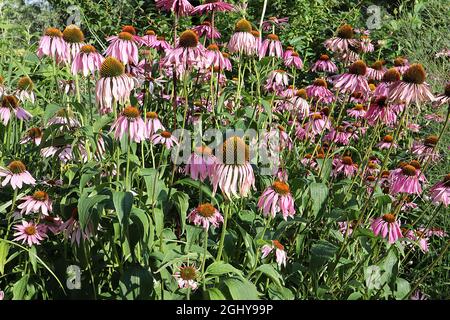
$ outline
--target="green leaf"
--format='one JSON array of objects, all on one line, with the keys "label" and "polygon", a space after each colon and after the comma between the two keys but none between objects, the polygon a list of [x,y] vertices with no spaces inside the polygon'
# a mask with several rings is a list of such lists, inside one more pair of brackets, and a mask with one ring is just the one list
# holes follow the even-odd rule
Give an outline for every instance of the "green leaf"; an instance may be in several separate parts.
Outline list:
[{"label": "green leaf", "polygon": [[172,198],[177,208],[180,215],[181,231],[182,235],[184,233],[186,224],[186,219],[187,211],[189,207],[189,197],[186,193],[178,191],[177,191],[173,193]]},{"label": "green leaf", "polygon": [[48,104],[45,109],[44,116],[44,122],[46,122],[61,108],[59,105],[53,104]]},{"label": "green leaf", "polygon": [[329,190],[325,183],[311,183],[309,187],[311,199],[312,201],[312,211],[315,216],[317,215],[317,214],[320,210],[323,204],[327,198]]},{"label": "green leaf", "polygon": [[147,168],[145,169],[141,169],[139,173],[144,179],[146,185],[147,193],[147,199],[146,204],[155,204],[162,195],[162,191],[167,188],[166,187],[163,181],[160,180],[158,176],[159,175],[158,171],[152,168]]},{"label": "green leaf", "polygon": [[242,272],[231,265],[222,261],[217,261],[219,262],[215,262],[208,266],[206,270],[206,274],[209,274],[215,276],[219,276],[225,274],[231,273],[235,274],[239,276],[242,276]]},{"label": "green leaf", "polygon": [[7,262],[7,259],[9,251],[9,247],[10,247],[8,243],[3,241],[1,242],[0,243],[0,275],[3,275],[4,273],[4,268]]},{"label": "green leaf", "polygon": [[133,203],[133,194],[130,192],[113,191],[112,194],[113,202],[120,222],[122,226],[127,225],[128,225],[128,221],[131,211]]},{"label": "green leaf", "polygon": [[105,195],[95,195],[91,197],[89,197],[88,193],[83,193],[80,198],[78,202],[78,207],[79,221],[81,225],[82,229],[83,227],[84,229],[91,220],[94,206],[106,199],[109,199],[109,196]]},{"label": "green leaf", "polygon": [[36,247],[34,246],[32,246],[28,252],[30,261],[34,272],[36,273],[37,271],[37,258]]},{"label": "green leaf", "polygon": [[210,300],[226,300],[226,298],[220,290],[221,289],[215,288],[209,288],[207,291],[208,295]]},{"label": "green leaf", "polygon": [[276,271],[272,265],[268,264],[264,264],[260,266],[255,270],[267,275],[265,276],[267,276],[279,286],[281,287],[283,282],[281,275]]},{"label": "green leaf", "polygon": [[363,295],[359,292],[354,292],[348,296],[347,300],[360,300],[358,299],[362,298]]},{"label": "green leaf", "polygon": [[409,293],[411,289],[410,284],[408,281],[402,278],[397,278],[396,283],[396,288],[394,292],[394,295],[396,299],[404,299]]},{"label": "green leaf", "polygon": [[151,272],[143,267],[139,266],[131,266],[124,270],[123,276],[119,279],[120,294],[120,298],[128,300],[136,300],[134,299],[146,300],[150,299],[153,291],[153,277]]},{"label": "green leaf", "polygon": [[321,240],[316,243],[312,245],[311,252],[311,258],[310,262],[312,268],[319,268],[325,264],[330,260],[332,259],[337,250],[336,246],[324,240]]},{"label": "green leaf", "polygon": [[13,291],[13,300],[23,300],[26,290],[28,282],[29,276],[28,274],[25,274],[21,279],[16,282],[13,286],[12,293]]},{"label": "green leaf", "polygon": [[227,278],[224,282],[228,289],[233,300],[259,300],[258,292],[254,284],[245,279],[241,280],[236,278]]}]

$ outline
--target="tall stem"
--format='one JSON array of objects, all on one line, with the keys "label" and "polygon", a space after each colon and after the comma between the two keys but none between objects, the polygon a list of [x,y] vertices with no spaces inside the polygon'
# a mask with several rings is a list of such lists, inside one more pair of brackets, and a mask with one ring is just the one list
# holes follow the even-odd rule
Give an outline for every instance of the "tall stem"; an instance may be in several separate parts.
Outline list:
[{"label": "tall stem", "polygon": [[224,219],[219,245],[217,254],[216,261],[220,261],[222,254],[224,243],[226,232],[227,225],[229,213],[229,208],[230,204],[228,200],[224,205]]}]

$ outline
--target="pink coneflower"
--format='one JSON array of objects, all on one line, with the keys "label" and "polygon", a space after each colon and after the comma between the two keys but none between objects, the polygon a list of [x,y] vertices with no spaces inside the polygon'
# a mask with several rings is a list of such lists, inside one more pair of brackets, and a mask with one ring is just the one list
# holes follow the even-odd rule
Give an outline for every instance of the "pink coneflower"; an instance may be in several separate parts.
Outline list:
[{"label": "pink coneflower", "polygon": [[422,251],[423,252],[425,253],[429,251],[429,238],[426,234],[424,228],[420,228],[416,230],[406,229],[402,229],[404,237],[411,240],[412,241],[417,243]]},{"label": "pink coneflower", "polygon": [[349,72],[341,75],[337,76],[333,82],[335,88],[341,92],[350,94],[356,92],[360,92],[367,95],[370,90],[368,84],[366,76],[367,70],[366,64],[362,60],[358,60],[352,64],[349,68]]},{"label": "pink coneflower", "polygon": [[275,34],[269,34],[265,40],[264,40],[259,48],[259,56],[261,60],[264,56],[269,56],[282,58],[283,56],[283,48],[278,36]]},{"label": "pink coneflower", "polygon": [[191,211],[187,217],[188,220],[198,226],[201,226],[206,230],[208,230],[211,224],[214,227],[218,227],[220,223],[223,223],[223,218],[219,211],[210,203],[203,203]]},{"label": "pink coneflower", "polygon": [[128,106],[124,108],[121,114],[114,123],[111,127],[111,131],[115,130],[114,137],[117,140],[121,140],[124,135],[127,134],[130,140],[138,143],[146,138],[146,127],[144,122],[141,117],[138,109],[132,106]]},{"label": "pink coneflower", "polygon": [[44,33],[44,36],[40,39],[39,44],[37,51],[38,58],[42,58],[44,56],[48,56],[56,60],[56,62],[63,62],[69,60],[69,51],[67,43],[63,40],[63,33],[59,29],[55,28],[47,28]]},{"label": "pink coneflower", "polygon": [[158,117],[158,114],[155,112],[147,112],[146,115],[145,123],[146,129],[146,135],[148,139],[160,130],[164,131],[165,129]]},{"label": "pink coneflower", "polygon": [[327,135],[324,136],[324,140],[327,141],[332,141],[337,144],[348,145],[350,142],[350,138],[352,137],[353,133],[346,130],[347,129],[343,126],[341,125],[337,127],[336,128],[332,127]]},{"label": "pink coneflower", "polygon": [[198,35],[200,37],[206,36],[207,39],[220,39],[221,35],[219,31],[215,27],[213,28],[210,21],[204,20],[201,25],[194,26],[191,30],[195,31]]},{"label": "pink coneflower", "polygon": [[[436,107],[438,107],[447,103],[447,104],[450,103],[450,83],[448,83],[445,88],[443,94],[436,96],[434,101],[433,104]],[[0,94],[1,96],[1,91]]]},{"label": "pink coneflower", "polygon": [[381,234],[382,238],[388,238],[389,243],[392,244],[396,242],[400,238],[402,238],[402,234],[399,223],[394,215],[389,213],[377,218],[372,222],[371,227],[376,237]]},{"label": "pink coneflower", "polygon": [[157,8],[160,10],[170,11],[174,13],[177,17],[191,15],[191,14],[194,9],[194,7],[186,0],[155,0]]},{"label": "pink coneflower", "polygon": [[212,44],[207,47],[206,54],[206,58],[208,66],[216,67],[220,69],[221,70],[226,70],[231,71],[232,67],[231,63],[229,59],[224,57],[222,53],[220,52],[219,48],[216,44]]},{"label": "pink coneflower", "polygon": [[18,209],[21,209],[21,214],[25,214],[36,213],[40,212],[44,215],[47,215],[52,212],[52,202],[48,195],[45,191],[39,190],[34,192],[32,196],[26,196],[20,200],[25,201],[19,205],[18,204]]},{"label": "pink coneflower", "polygon": [[201,14],[209,12],[225,12],[234,10],[234,6],[228,3],[218,0],[205,0],[203,4],[195,7],[193,11],[191,13],[192,15],[197,14]]},{"label": "pink coneflower", "polygon": [[418,289],[411,294],[410,299],[411,300],[428,300],[429,296],[423,293]]},{"label": "pink coneflower", "polygon": [[47,234],[49,231],[55,235],[60,233],[60,230],[63,223],[62,219],[60,217],[47,215],[47,216],[42,217],[41,223],[42,222],[43,231]]},{"label": "pink coneflower", "polygon": [[190,265],[186,266],[180,266],[178,271],[174,273],[174,277],[177,281],[179,289],[180,288],[190,289],[194,290],[198,288],[197,277],[198,279],[198,271],[195,267],[194,265]]},{"label": "pink coneflower", "polygon": [[237,198],[247,196],[251,188],[255,189],[255,178],[252,167],[250,163],[250,152],[248,147],[242,138],[235,136],[227,139],[221,146],[216,154],[217,160],[212,173],[211,180],[213,187],[213,191],[215,194],[219,186],[224,195],[230,200],[233,196]]},{"label": "pink coneflower", "polygon": [[116,36],[107,37],[107,41],[110,43],[105,53],[108,56],[115,58],[120,61],[124,64],[138,64],[139,61],[138,56],[138,49],[136,41],[131,33],[127,32],[121,32]]},{"label": "pink coneflower", "polygon": [[214,166],[216,162],[216,157],[212,153],[212,151],[209,147],[203,146],[196,148],[187,161],[184,171],[194,180],[198,180],[203,181],[207,178],[209,178],[213,175]]},{"label": "pink coneflower", "polygon": [[[62,163],[67,163],[72,160],[73,160],[74,156],[73,153],[73,149],[71,145],[64,145],[60,146],[52,146],[44,148],[41,149],[40,153],[43,157],[47,158],[52,156],[57,155],[59,159]],[[81,151],[81,146],[79,146],[79,147]]]},{"label": "pink coneflower", "polygon": [[268,19],[269,20],[263,21],[262,28],[264,31],[268,31],[273,29],[274,27],[278,27],[281,29],[283,29],[286,24],[287,26],[289,18],[287,17],[280,18],[274,17],[269,17]]},{"label": "pink coneflower", "polygon": [[327,117],[319,112],[315,112],[311,114],[310,115],[310,119],[308,123],[306,124],[305,129],[308,133],[312,133],[311,132],[315,135],[316,135],[320,134],[323,130],[328,129],[330,129],[331,125],[331,124]]},{"label": "pink coneflower", "polygon": [[340,61],[343,65],[344,66],[348,66],[357,61],[361,59],[358,53],[352,50],[356,49],[350,46],[348,51],[338,51],[334,53],[334,56],[335,60]]},{"label": "pink coneflower", "polygon": [[83,230],[79,221],[78,208],[72,209],[71,217],[65,222],[60,226],[60,232],[63,232],[64,236],[69,239],[72,245],[76,243],[79,247],[81,239],[86,240],[90,238],[93,233],[94,229],[93,225],[90,221],[84,230]]},{"label": "pink coneflower", "polygon": [[416,161],[412,161],[408,164],[402,164],[401,167],[396,169],[391,172],[391,178],[392,182],[391,191],[392,194],[402,193],[415,194],[420,195],[422,192],[421,182],[425,182],[426,180],[425,176],[421,172],[420,168],[420,164]]},{"label": "pink coneflower", "polygon": [[285,58],[284,63],[286,67],[292,67],[298,69],[302,69],[303,67],[303,62],[298,53],[296,52],[292,52],[292,53],[289,57]]},{"label": "pink coneflower", "polygon": [[231,54],[236,52],[242,54],[248,55],[252,55],[257,53],[257,45],[255,37],[252,34],[252,27],[250,22],[244,19],[241,19],[236,23],[235,30],[228,43],[228,50]]},{"label": "pink coneflower", "polygon": [[80,72],[86,77],[90,74],[95,75],[95,72],[100,70],[102,64],[104,60],[103,56],[97,52],[95,48],[91,45],[83,45],[80,50],[75,56],[73,60],[71,70],[74,75]]},{"label": "pink coneflower", "polygon": [[306,87],[306,90],[308,97],[314,98],[314,100],[318,102],[322,102],[327,104],[332,102],[335,99],[334,95],[328,88],[327,82],[323,79],[316,79],[312,84]]},{"label": "pink coneflower", "polygon": [[258,203],[258,207],[262,210],[264,216],[268,217],[269,213],[273,219],[277,213],[281,212],[285,221],[289,217],[293,217],[295,214],[294,201],[292,195],[291,195],[289,186],[284,182],[276,180],[270,187],[266,188],[259,199]]},{"label": "pink coneflower", "polygon": [[144,46],[149,47],[150,47],[153,42],[156,41],[157,37],[155,31],[153,30],[147,30],[145,33],[145,35],[139,38],[139,43]]},{"label": "pink coneflower", "polygon": [[390,68],[384,73],[381,81],[376,88],[374,92],[375,97],[376,96],[386,96],[388,95],[390,86],[394,83],[400,80],[401,76],[399,72],[394,68]]},{"label": "pink coneflower", "polygon": [[295,52],[294,48],[292,46],[288,46],[288,48],[287,46],[283,53],[283,56],[282,56],[284,60],[285,60],[291,56],[293,52]]},{"label": "pink coneflower", "polygon": [[43,134],[41,129],[37,127],[35,127],[28,130],[24,138],[21,139],[20,143],[23,144],[30,142],[33,142],[36,146],[40,145],[42,138]]},{"label": "pink coneflower", "polygon": [[205,52],[204,47],[200,45],[198,39],[198,35],[194,31],[190,30],[186,30],[181,34],[179,39],[178,44],[174,49],[169,49],[164,60],[164,66],[178,66],[184,70],[192,66],[195,66],[202,62],[205,57]]},{"label": "pink coneflower", "polygon": [[68,62],[70,63],[80,51],[81,48],[84,44],[84,40],[85,40],[83,32],[82,32],[78,26],[74,25],[68,25],[63,32],[63,38],[64,40],[67,44],[68,53],[67,54]]},{"label": "pink coneflower", "polygon": [[288,86],[289,82],[289,75],[285,72],[287,71],[283,70],[278,69],[276,70],[271,71],[266,81],[266,83],[264,87],[267,91],[272,92],[280,93]]},{"label": "pink coneflower", "polygon": [[155,40],[153,42],[149,43],[149,47],[152,48],[153,48],[159,51],[165,51],[172,48],[172,47],[166,40],[164,36],[157,36]]},{"label": "pink coneflower", "polygon": [[374,62],[371,66],[367,68],[367,75],[368,79],[378,80],[378,81],[382,80],[383,77],[385,72],[388,70],[386,69],[388,68],[384,67],[384,61],[377,60],[379,61]]},{"label": "pink coneflower", "polygon": [[31,79],[29,77],[25,76],[25,77],[20,78],[17,85],[17,89],[14,93],[15,96],[22,102],[30,101],[32,103],[36,102],[35,101],[35,95],[33,91],[33,83]]},{"label": "pink coneflower", "polygon": [[178,142],[177,138],[172,135],[169,131],[162,131],[162,132],[154,134],[151,138],[151,142],[155,145],[160,144],[164,144],[167,149],[171,149],[174,145],[178,145],[179,142]]},{"label": "pink coneflower", "polygon": [[[75,115],[72,110],[64,108],[61,108],[56,112],[54,116],[49,119],[47,123],[49,125],[67,125],[72,128],[75,127],[80,127],[80,123],[75,117]],[[63,129],[61,126],[61,130]]]},{"label": "pink coneflower", "polygon": [[412,64],[404,74],[403,73],[402,81],[398,81],[391,85],[389,89],[389,94],[388,99],[393,102],[397,102],[400,101],[408,106],[411,102],[417,104],[435,100],[434,97],[429,88],[429,85],[425,82],[426,74],[424,69],[421,64]]},{"label": "pink coneflower", "polygon": [[437,114],[428,114],[424,116],[424,119],[438,123],[441,123],[445,121],[445,120],[441,115]]},{"label": "pink coneflower", "polygon": [[436,162],[440,159],[440,155],[436,147],[439,139],[436,135],[430,135],[422,141],[414,141],[412,146],[411,151],[420,161],[427,161],[432,160],[430,161]]},{"label": "pink coneflower", "polygon": [[354,37],[354,31],[351,25],[346,24],[340,27],[337,31],[337,36],[329,39],[324,42],[324,46],[329,50],[335,52],[345,52],[349,51],[349,46],[357,47],[358,41]]},{"label": "pink coneflower", "polygon": [[260,33],[258,30],[253,29],[251,32],[255,40],[255,52],[258,53],[262,44],[262,41]]},{"label": "pink coneflower", "polygon": [[304,118],[309,116],[309,111],[310,107],[308,101],[308,97],[305,89],[298,89],[300,90],[295,90],[294,95],[293,97],[289,99],[287,103],[284,105],[287,105],[287,111],[292,111],[296,113],[300,118]]},{"label": "pink coneflower", "polygon": [[365,108],[363,104],[356,104],[353,108],[347,109],[347,114],[351,117],[352,117],[356,119],[364,118],[366,112]]},{"label": "pink coneflower", "polygon": [[361,52],[366,53],[373,52],[374,50],[374,46],[371,42],[371,39],[366,35],[362,35],[358,44],[358,48]]},{"label": "pink coneflower", "polygon": [[391,135],[387,135],[385,136],[384,136],[383,140],[376,145],[380,150],[384,149],[397,148],[398,146],[394,141],[393,137]]},{"label": "pink coneflower", "polygon": [[373,101],[369,106],[369,108],[365,115],[365,117],[370,125],[375,125],[379,121],[387,125],[394,125],[397,121],[397,115],[392,105],[387,104],[385,96],[380,96]]},{"label": "pink coneflower", "polygon": [[28,222],[23,220],[21,224],[17,224],[12,228],[17,231],[13,235],[15,238],[12,240],[17,241],[22,240],[22,244],[27,243],[31,247],[33,244],[40,245],[41,243],[47,236],[45,233],[41,224],[36,224],[33,222]]},{"label": "pink coneflower", "polygon": [[11,162],[6,168],[0,167],[0,177],[4,177],[2,182],[2,186],[5,187],[9,183],[13,189],[21,189],[24,184],[30,185],[34,185],[36,181],[27,170],[25,165],[21,161],[17,160]]},{"label": "pink coneflower", "polygon": [[17,119],[22,120],[28,120],[33,116],[28,112],[19,106],[19,102],[17,98],[13,96],[4,95],[1,102],[0,109],[0,119],[6,127],[11,117],[11,114],[14,114]]},{"label": "pink coneflower", "polygon": [[304,158],[299,161],[302,163],[303,167],[304,166],[307,168],[312,169],[316,169],[318,165],[316,161],[311,154],[307,153]]},{"label": "pink coneflower", "polygon": [[346,221],[338,222],[339,227],[339,231],[345,236],[345,235],[349,236],[353,233],[355,226],[356,228],[357,220],[353,220],[351,221]]},{"label": "pink coneflower", "polygon": [[438,204],[443,204],[447,208],[450,204],[450,174],[447,174],[442,181],[439,182],[432,187],[429,192],[433,203]]},{"label": "pink coneflower", "polygon": [[402,75],[407,71],[410,65],[407,59],[402,57],[396,57],[398,58],[394,59],[394,68]]},{"label": "pink coneflower", "polygon": [[267,244],[263,246],[261,250],[262,254],[261,258],[263,259],[266,258],[275,248],[275,251],[276,261],[280,268],[282,265],[286,266],[287,255],[284,249],[284,246],[277,240],[272,240],[272,244],[270,245]]},{"label": "pink coneflower", "polygon": [[336,73],[338,70],[337,66],[331,61],[328,55],[324,54],[323,54],[318,58],[320,59],[316,61],[311,68],[311,71],[316,72],[321,72]]},{"label": "pink coneflower", "polygon": [[129,76],[125,74],[125,67],[120,61],[112,57],[107,57],[102,64],[100,70],[100,78],[97,82],[96,87],[96,101],[100,109],[100,113],[105,114],[113,111],[113,105],[115,101],[123,105],[128,100],[131,92],[134,87],[134,82]]},{"label": "pink coneflower", "polygon": [[421,126],[417,124],[410,122],[408,122],[406,126],[410,131],[416,133],[420,132]]},{"label": "pink coneflower", "polygon": [[352,178],[358,171],[358,166],[357,164],[353,162],[352,158],[349,156],[345,156],[343,157],[336,157],[334,158],[332,163],[333,165],[332,176],[336,177],[342,174],[346,177],[348,178]]},{"label": "pink coneflower", "polygon": [[130,33],[133,37],[133,38],[136,42],[140,44],[142,39],[141,38],[141,37],[137,35],[137,31],[135,27],[131,25],[126,25],[122,27],[121,32],[126,32]]}]

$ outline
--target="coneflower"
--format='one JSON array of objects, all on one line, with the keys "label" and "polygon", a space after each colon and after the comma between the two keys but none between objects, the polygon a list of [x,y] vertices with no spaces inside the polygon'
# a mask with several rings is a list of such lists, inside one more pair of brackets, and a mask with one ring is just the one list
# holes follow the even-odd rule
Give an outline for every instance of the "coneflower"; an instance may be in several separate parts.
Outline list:
[{"label": "coneflower", "polygon": [[220,70],[226,70],[231,71],[232,67],[231,63],[229,59],[224,57],[224,55],[220,52],[219,48],[216,44],[212,44],[208,46],[205,54],[208,67],[216,67]]},{"label": "coneflower", "polygon": [[164,131],[165,129],[160,120],[157,113],[151,111],[146,113],[145,126],[146,124],[146,137],[149,138],[159,131]]},{"label": "coneflower", "polygon": [[387,71],[386,67],[384,67],[384,61],[379,60],[375,62],[371,65],[371,66],[367,68],[367,75],[368,79],[378,80],[378,81],[382,80],[383,77],[385,72]]},{"label": "coneflower", "polygon": [[155,0],[157,8],[161,10],[170,11],[174,13],[177,17],[191,15],[192,12],[194,8],[187,0]]},{"label": "coneflower", "polygon": [[442,180],[434,185],[430,190],[430,196],[432,200],[433,203],[438,204],[443,204],[447,208],[450,204],[450,174],[447,174]]},{"label": "coneflower", "polygon": [[223,12],[232,11],[234,10],[234,6],[226,2],[225,2],[218,0],[205,0],[203,4],[195,7],[194,9],[191,13],[192,15],[197,14],[201,14],[211,12]]},{"label": "coneflower", "polygon": [[201,204],[191,211],[187,217],[188,221],[194,223],[195,225],[203,227],[205,230],[209,230],[210,224],[214,227],[219,227],[219,223],[223,223],[223,217],[217,209],[210,203]]},{"label": "coneflower", "polygon": [[132,34],[128,32],[121,32],[116,36],[112,36],[105,39],[110,43],[105,53],[108,56],[115,58],[120,61],[124,64],[133,64],[137,65],[139,63],[137,42]]},{"label": "coneflower", "polygon": [[[449,83],[445,86],[444,93],[437,96],[436,96],[434,101],[433,104],[436,107],[438,107],[442,105],[450,103],[450,83]],[[1,96],[1,91],[0,94]]]},{"label": "coneflower", "polygon": [[326,54],[322,54],[316,62],[312,65],[311,70],[311,71],[315,72],[319,72],[336,73],[338,70],[337,66],[331,61],[329,56]]},{"label": "coneflower", "polygon": [[168,49],[166,52],[166,56],[163,62],[165,66],[171,66],[180,67],[181,70],[185,70],[191,67],[198,67],[202,63],[205,58],[205,52],[204,47],[200,45],[198,39],[198,35],[194,31],[190,30],[185,30],[180,36],[177,46],[173,49]]},{"label": "coneflower", "polygon": [[100,113],[105,114],[113,111],[113,105],[115,101],[123,105],[129,98],[130,94],[134,87],[134,83],[132,79],[125,74],[125,67],[121,62],[113,57],[108,57],[103,62],[100,69],[100,78],[97,82],[96,87],[96,101],[100,109]]},{"label": "coneflower", "polygon": [[213,154],[211,148],[204,146],[199,146],[201,147],[196,147],[194,151],[190,156],[187,161],[184,170],[184,172],[188,175],[194,180],[198,180],[203,181],[206,179],[211,177],[213,173],[215,162],[216,164],[216,158]]},{"label": "coneflower", "polygon": [[83,45],[75,56],[72,63],[71,70],[74,75],[80,72],[86,77],[90,74],[95,76],[95,72],[99,71],[104,60],[103,56],[97,52],[94,46],[90,45]]},{"label": "coneflower", "polygon": [[68,59],[67,63],[71,63],[80,50],[84,43],[85,38],[83,33],[79,27],[75,25],[69,25],[64,29],[63,34],[63,38],[66,43],[67,43],[68,51],[67,57]]},{"label": "coneflower", "polygon": [[288,57],[284,59],[284,63],[286,67],[292,67],[298,69],[302,69],[303,67],[303,62],[298,53],[296,52],[292,52],[292,54]]},{"label": "coneflower", "polygon": [[426,178],[421,172],[421,168],[420,164],[416,161],[412,161],[409,163],[401,164],[401,166],[391,172],[391,182],[392,180],[391,193],[394,195],[398,193],[416,194],[420,195],[422,192],[421,182],[426,182]]},{"label": "coneflower", "polygon": [[206,20],[204,21],[203,21],[201,25],[194,26],[192,29],[194,31],[198,34],[199,38],[204,36],[208,39],[220,39],[221,35],[219,31],[215,27],[213,28],[210,21]]},{"label": "coneflower", "polygon": [[332,102],[335,98],[334,94],[328,89],[328,85],[325,79],[323,79],[319,78],[319,79],[314,80],[314,82],[306,87],[307,96],[312,98],[317,102],[321,102],[327,104]]},{"label": "coneflower", "polygon": [[283,48],[278,36],[275,34],[269,34],[265,40],[264,40],[259,48],[259,55],[260,59],[266,56],[276,57],[281,58],[283,57]]},{"label": "coneflower", "polygon": [[277,240],[272,240],[271,245],[267,244],[263,246],[261,250],[262,254],[261,258],[263,259],[267,257],[274,249],[275,253],[276,261],[279,267],[284,266],[286,266],[287,255],[283,245]]},{"label": "coneflower", "polygon": [[430,161],[437,162],[440,158],[439,152],[436,147],[439,139],[438,136],[431,135],[421,141],[414,141],[411,150],[412,154],[416,156],[418,160],[423,161],[427,161],[432,160]]},{"label": "coneflower", "polygon": [[141,36],[139,39],[139,43],[144,46],[151,47],[151,44],[155,41],[157,37],[155,31],[153,30],[146,30],[145,35]]},{"label": "coneflower", "polygon": [[263,31],[267,31],[272,30],[273,27],[279,27],[280,29],[284,28],[284,26],[288,24],[289,18],[287,17],[280,18],[271,16],[273,17],[269,17],[268,20],[263,21],[262,27]]},{"label": "coneflower", "polygon": [[398,147],[398,146],[391,135],[387,135],[385,136],[384,136],[383,140],[376,145],[380,150],[385,149],[394,148],[394,149]]},{"label": "coneflower", "polygon": [[32,103],[36,102],[35,101],[35,95],[33,91],[33,81],[27,76],[20,78],[18,82],[16,91],[14,93],[16,97],[18,97],[21,102],[29,101]]},{"label": "coneflower", "polygon": [[262,211],[264,216],[268,216],[270,214],[273,219],[277,213],[281,212],[285,221],[288,217],[292,218],[295,214],[294,201],[290,191],[289,186],[285,182],[277,180],[272,185],[265,189],[258,201],[258,206]]},{"label": "coneflower", "polygon": [[282,91],[288,86],[289,82],[289,76],[287,72],[284,70],[279,69],[271,71],[266,81],[266,83],[264,87],[268,92],[273,92],[281,94]]},{"label": "coneflower", "polygon": [[324,46],[329,50],[335,52],[345,52],[349,51],[349,46],[358,47],[358,41],[354,37],[354,31],[351,25],[346,24],[338,28],[336,36],[329,39],[324,42]]},{"label": "coneflower", "polygon": [[21,139],[20,143],[23,144],[27,143],[31,141],[32,142],[37,146],[40,145],[42,138],[43,134],[41,129],[37,127],[32,127],[34,128],[29,129],[24,137]]},{"label": "coneflower", "polygon": [[19,160],[12,161],[6,168],[0,167],[0,177],[4,178],[1,185],[4,187],[9,183],[13,189],[21,189],[24,184],[30,185],[34,185],[36,181],[27,170],[26,166]]},{"label": "coneflower", "polygon": [[165,51],[172,48],[172,47],[166,40],[164,36],[156,36],[156,39],[153,41],[149,43],[149,47],[152,48],[153,48],[159,51]]},{"label": "coneflower", "polygon": [[230,53],[235,53],[235,52],[247,55],[252,55],[257,53],[257,45],[255,37],[252,34],[252,27],[250,22],[245,19],[241,19],[236,23],[235,30],[228,43],[228,49]]},{"label": "coneflower", "polygon": [[198,287],[197,279],[199,276],[198,271],[195,267],[194,265],[184,265],[177,268],[179,269],[178,271],[174,273],[174,277],[177,281],[179,289],[180,288],[185,288],[185,289],[189,288],[195,291]]},{"label": "coneflower", "polygon": [[37,53],[38,57],[41,58],[44,56],[48,56],[54,59],[58,63],[62,62],[69,61],[69,49],[68,45],[63,38],[63,33],[59,29],[55,28],[47,28],[44,33],[39,42]]},{"label": "coneflower", "polygon": [[20,199],[22,203],[18,205],[18,209],[21,209],[21,214],[40,213],[44,214],[42,215],[47,215],[52,212],[52,201],[49,196],[47,192],[41,190],[37,190],[30,196],[26,196]]},{"label": "coneflower", "polygon": [[358,171],[358,166],[357,164],[353,162],[352,158],[349,156],[344,156],[342,157],[336,157],[333,159],[332,166],[333,164],[332,176],[336,177],[342,174],[346,177],[349,178],[353,177]]},{"label": "coneflower", "polygon": [[174,136],[173,136],[171,132],[167,131],[162,131],[160,132],[155,134],[150,138],[151,142],[155,145],[160,144],[165,145],[166,149],[171,149],[174,145],[178,145],[179,144],[178,139]]},{"label": "coneflower", "polygon": [[398,71],[398,70],[394,68],[390,68],[384,73],[380,83],[378,85],[375,90],[374,95],[377,96],[386,96],[388,95],[390,86],[394,83],[395,83],[401,79],[401,75]]},{"label": "coneflower", "polygon": [[20,107],[19,101],[15,96],[9,95],[4,95],[1,102],[0,109],[0,119],[6,127],[11,117],[11,114],[14,114],[17,119],[22,120],[28,120],[32,118],[32,115],[24,109]]},{"label": "coneflower", "polygon": [[333,82],[335,89],[336,89],[343,93],[347,93],[351,94],[355,92],[360,92],[367,96],[370,90],[368,84],[366,76],[367,72],[367,66],[362,60],[358,60],[351,65],[348,69],[348,73],[337,76]]},{"label": "coneflower", "polygon": [[146,127],[144,122],[141,117],[138,109],[132,106],[128,106],[124,108],[121,114],[114,123],[111,127],[111,131],[115,130],[114,131],[114,138],[117,140],[121,140],[124,135],[127,134],[129,138],[129,140],[138,143],[146,138]]},{"label": "coneflower", "polygon": [[400,228],[400,224],[392,213],[389,213],[375,219],[371,224],[371,228],[375,235],[376,236],[381,235],[383,238],[387,238],[389,243],[392,244],[396,242],[400,238],[402,238],[402,233]]},{"label": "coneflower", "polygon": [[20,223],[17,224],[12,228],[17,231],[13,235],[15,238],[12,240],[17,241],[22,240],[22,244],[27,243],[30,247],[34,245],[40,245],[41,243],[47,236],[44,231],[43,225],[32,222],[28,222],[24,220]]},{"label": "coneflower", "polygon": [[366,113],[366,109],[364,105],[362,104],[356,104],[355,106],[349,109],[347,109],[347,114],[351,117],[356,118],[354,119],[364,118],[364,117]]},{"label": "coneflower", "polygon": [[409,67],[409,62],[406,58],[402,57],[398,57],[394,59],[393,64],[394,62],[394,67],[401,75],[407,71]]}]

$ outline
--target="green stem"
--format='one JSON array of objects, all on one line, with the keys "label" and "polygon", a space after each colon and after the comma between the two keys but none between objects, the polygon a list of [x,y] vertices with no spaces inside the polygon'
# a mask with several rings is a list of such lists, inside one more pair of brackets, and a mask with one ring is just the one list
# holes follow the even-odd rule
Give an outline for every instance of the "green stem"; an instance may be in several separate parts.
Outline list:
[{"label": "green stem", "polygon": [[219,245],[217,254],[216,261],[220,261],[222,254],[224,243],[226,232],[227,225],[229,213],[229,207],[230,205],[228,201],[224,203],[224,219]]}]

